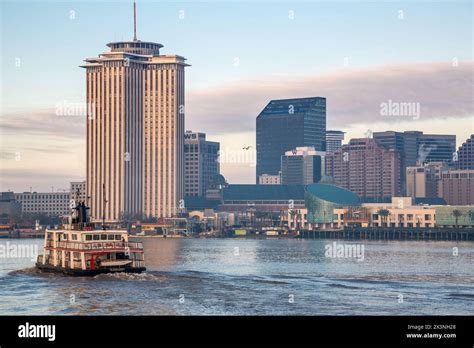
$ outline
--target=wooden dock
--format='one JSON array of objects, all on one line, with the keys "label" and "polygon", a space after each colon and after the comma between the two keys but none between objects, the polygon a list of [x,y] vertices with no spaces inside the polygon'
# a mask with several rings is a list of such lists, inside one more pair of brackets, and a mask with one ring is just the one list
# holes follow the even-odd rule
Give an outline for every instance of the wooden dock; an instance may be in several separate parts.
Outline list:
[{"label": "wooden dock", "polygon": [[18,230],[11,230],[7,231],[2,231],[0,234],[0,238],[44,238],[44,235],[45,231],[43,230],[22,231]]},{"label": "wooden dock", "polygon": [[372,240],[423,241],[474,241],[474,228],[346,228],[339,230],[304,230],[300,231],[300,238],[309,239],[328,239],[351,240]]}]

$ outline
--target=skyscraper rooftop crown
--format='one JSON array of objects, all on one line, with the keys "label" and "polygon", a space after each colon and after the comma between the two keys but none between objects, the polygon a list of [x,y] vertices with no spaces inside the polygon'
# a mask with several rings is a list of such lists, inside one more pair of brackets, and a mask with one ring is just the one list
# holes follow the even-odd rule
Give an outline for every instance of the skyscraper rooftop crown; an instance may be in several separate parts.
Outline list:
[{"label": "skyscraper rooftop crown", "polygon": [[257,118],[272,116],[290,116],[294,114],[303,114],[311,110],[317,106],[325,106],[325,97],[308,97],[306,98],[280,99],[281,100],[271,100],[258,116]]},{"label": "skyscraper rooftop crown", "polygon": [[107,44],[108,47],[110,47],[112,52],[124,52],[143,55],[151,55],[155,56],[159,55],[159,49],[163,47],[163,45],[158,43],[141,41],[137,40],[138,41],[134,41],[112,42]]}]

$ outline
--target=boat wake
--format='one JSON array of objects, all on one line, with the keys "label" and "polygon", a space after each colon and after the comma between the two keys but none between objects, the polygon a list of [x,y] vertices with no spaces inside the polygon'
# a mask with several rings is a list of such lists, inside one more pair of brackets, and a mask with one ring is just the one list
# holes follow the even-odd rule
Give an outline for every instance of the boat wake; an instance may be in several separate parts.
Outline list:
[{"label": "boat wake", "polygon": [[167,278],[163,276],[150,273],[127,273],[120,272],[116,273],[112,273],[104,274],[97,275],[92,278],[102,280],[112,280],[135,281],[162,281]]},{"label": "boat wake", "polygon": [[35,267],[32,267],[28,268],[16,270],[11,271],[6,274],[9,276],[28,276],[46,278],[50,279],[55,278],[63,278],[67,277],[67,275],[60,273],[45,272]]},{"label": "boat wake", "polygon": [[11,271],[7,273],[9,276],[22,275],[32,275],[45,274],[35,267],[31,267],[29,268],[28,268],[16,270]]},{"label": "boat wake", "polygon": [[[166,279],[166,277],[162,275],[158,275],[150,273],[130,273],[118,272],[116,273],[100,274],[93,277],[72,277],[78,279],[86,279],[118,281],[162,281]],[[35,267],[20,269],[11,271],[6,274],[9,276],[19,276],[23,275],[47,277],[48,278],[71,278],[71,277],[62,273],[54,272],[45,272],[40,270]]]}]

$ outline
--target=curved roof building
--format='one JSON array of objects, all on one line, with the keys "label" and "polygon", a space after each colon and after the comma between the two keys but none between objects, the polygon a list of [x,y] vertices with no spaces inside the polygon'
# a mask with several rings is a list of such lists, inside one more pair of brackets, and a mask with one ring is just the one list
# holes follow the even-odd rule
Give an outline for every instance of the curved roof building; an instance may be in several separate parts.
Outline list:
[{"label": "curved roof building", "polygon": [[360,205],[360,197],[348,190],[334,185],[317,183],[306,186],[305,193],[305,206],[307,210],[307,221],[310,223],[331,223],[333,220],[333,211],[335,208]]}]

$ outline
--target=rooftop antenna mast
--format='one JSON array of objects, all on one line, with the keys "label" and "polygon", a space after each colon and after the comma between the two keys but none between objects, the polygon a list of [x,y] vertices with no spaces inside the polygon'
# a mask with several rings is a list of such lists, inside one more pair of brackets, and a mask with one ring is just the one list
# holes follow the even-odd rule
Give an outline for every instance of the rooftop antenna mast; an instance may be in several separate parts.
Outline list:
[{"label": "rooftop antenna mast", "polygon": [[134,0],[134,39],[132,40],[137,41],[136,28],[136,0]]}]

